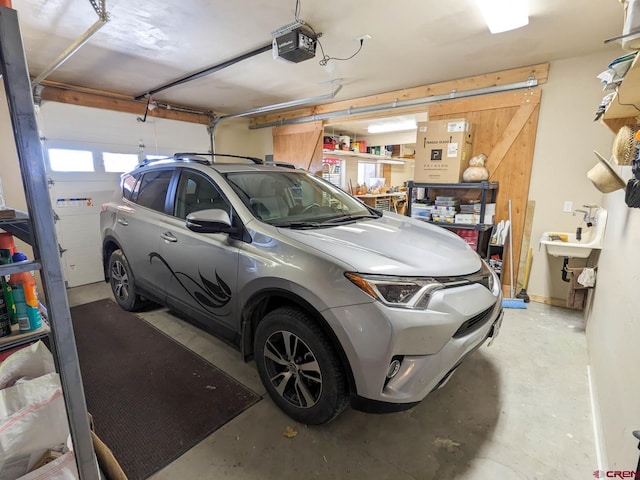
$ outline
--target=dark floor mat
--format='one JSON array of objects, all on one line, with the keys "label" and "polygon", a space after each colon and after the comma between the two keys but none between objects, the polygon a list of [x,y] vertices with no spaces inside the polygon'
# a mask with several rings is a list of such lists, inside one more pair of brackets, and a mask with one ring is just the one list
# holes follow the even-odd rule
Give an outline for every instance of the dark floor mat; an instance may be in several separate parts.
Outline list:
[{"label": "dark floor mat", "polygon": [[96,433],[111,449],[130,480],[144,479],[169,463],[258,400],[259,396],[238,383],[216,367],[176,342],[137,316],[122,310],[112,300],[101,300],[72,308],[71,311],[88,410],[93,416]]}]

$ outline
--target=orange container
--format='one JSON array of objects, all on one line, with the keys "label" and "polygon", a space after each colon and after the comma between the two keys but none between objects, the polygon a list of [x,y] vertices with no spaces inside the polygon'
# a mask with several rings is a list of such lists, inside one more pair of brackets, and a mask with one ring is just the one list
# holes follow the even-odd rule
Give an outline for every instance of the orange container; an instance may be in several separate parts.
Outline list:
[{"label": "orange container", "polygon": [[0,232],[0,249],[4,249],[11,250],[11,254],[15,253],[16,249],[12,233]]}]

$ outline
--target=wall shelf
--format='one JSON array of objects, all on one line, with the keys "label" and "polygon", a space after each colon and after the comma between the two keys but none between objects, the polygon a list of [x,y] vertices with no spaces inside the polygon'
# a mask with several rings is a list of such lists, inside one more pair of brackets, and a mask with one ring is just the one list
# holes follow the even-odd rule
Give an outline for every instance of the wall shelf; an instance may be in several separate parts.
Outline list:
[{"label": "wall shelf", "polygon": [[18,324],[12,325],[12,333],[8,336],[0,338],[0,351],[11,349],[20,346],[48,337],[50,333],[50,328],[43,319],[42,327],[32,332],[19,333]]},{"label": "wall shelf", "polygon": [[[416,183],[412,181],[407,183],[408,193],[408,202],[407,215],[411,217],[411,209],[413,201],[413,190],[416,188],[425,188],[425,198],[429,198],[429,190],[455,189],[466,190],[480,190],[480,211],[479,215],[481,219],[485,219],[486,203],[495,203],[498,186],[498,182],[492,182],[486,181],[474,183]],[[485,245],[485,239],[488,238],[487,233],[493,228],[493,224],[458,224],[454,223],[425,221],[426,222],[446,228],[458,230],[474,230],[479,232],[477,242],[476,250],[480,255],[484,257],[488,248]]]},{"label": "wall shelf", "polygon": [[637,55],[620,85],[616,94],[607,108],[602,118],[602,122],[615,133],[624,125],[635,123],[637,118],[640,114],[640,55]]},{"label": "wall shelf", "polygon": [[389,156],[383,155],[379,155],[349,151],[341,150],[333,150],[323,149],[323,158],[337,157],[346,158],[354,158],[366,160],[373,160],[382,162],[387,161],[391,161],[398,162],[398,165],[405,162],[401,159],[396,158]]}]

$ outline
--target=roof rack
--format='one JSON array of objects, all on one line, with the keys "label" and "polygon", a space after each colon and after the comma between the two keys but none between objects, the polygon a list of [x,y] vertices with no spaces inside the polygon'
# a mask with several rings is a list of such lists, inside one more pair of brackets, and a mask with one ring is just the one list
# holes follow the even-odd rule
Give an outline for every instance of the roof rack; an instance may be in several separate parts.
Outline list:
[{"label": "roof rack", "polygon": [[[202,162],[210,164],[215,163],[215,157],[220,156],[225,157],[246,159],[251,161],[255,164],[264,164],[264,161],[261,159],[256,157],[237,155],[231,154],[213,153],[215,154],[207,153],[197,153],[190,152],[186,153],[177,153],[172,157],[176,160],[181,160]],[[206,158],[201,157],[211,156],[211,162]]]},{"label": "roof rack", "polygon": [[[161,158],[147,159],[135,166],[135,168],[140,168],[152,164],[170,161],[174,161],[191,162],[206,165],[210,165],[215,164],[214,157],[219,156],[235,158],[239,158],[252,161],[255,164],[266,164],[262,159],[255,157],[245,156],[230,154],[219,154],[186,152],[180,152],[173,155]],[[210,159],[205,157],[212,157]]]}]

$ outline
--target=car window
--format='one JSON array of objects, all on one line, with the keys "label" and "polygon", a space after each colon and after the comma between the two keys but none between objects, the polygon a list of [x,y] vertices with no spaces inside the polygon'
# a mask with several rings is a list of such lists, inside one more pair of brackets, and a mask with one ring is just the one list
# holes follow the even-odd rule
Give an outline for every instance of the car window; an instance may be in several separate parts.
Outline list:
[{"label": "car window", "polygon": [[181,173],[174,205],[174,216],[180,218],[184,218],[191,213],[196,211],[208,209],[224,209],[231,217],[230,208],[228,204],[212,181],[204,175],[194,171],[184,169]]},{"label": "car window", "polygon": [[130,174],[123,175],[122,183],[123,197],[128,200],[132,200],[133,195],[135,187],[137,181],[139,176],[135,176]]},{"label": "car window", "polygon": [[371,212],[359,201],[333,185],[310,173],[293,171],[289,172],[281,171],[277,172],[239,172],[229,173],[225,176],[232,187],[257,218],[271,224],[282,224],[288,222],[316,222],[351,215],[367,215]]},{"label": "car window", "polygon": [[171,178],[174,170],[162,170],[144,173],[139,182],[136,183],[131,200],[142,206],[150,208],[157,211],[164,212],[165,208],[166,196]]}]

